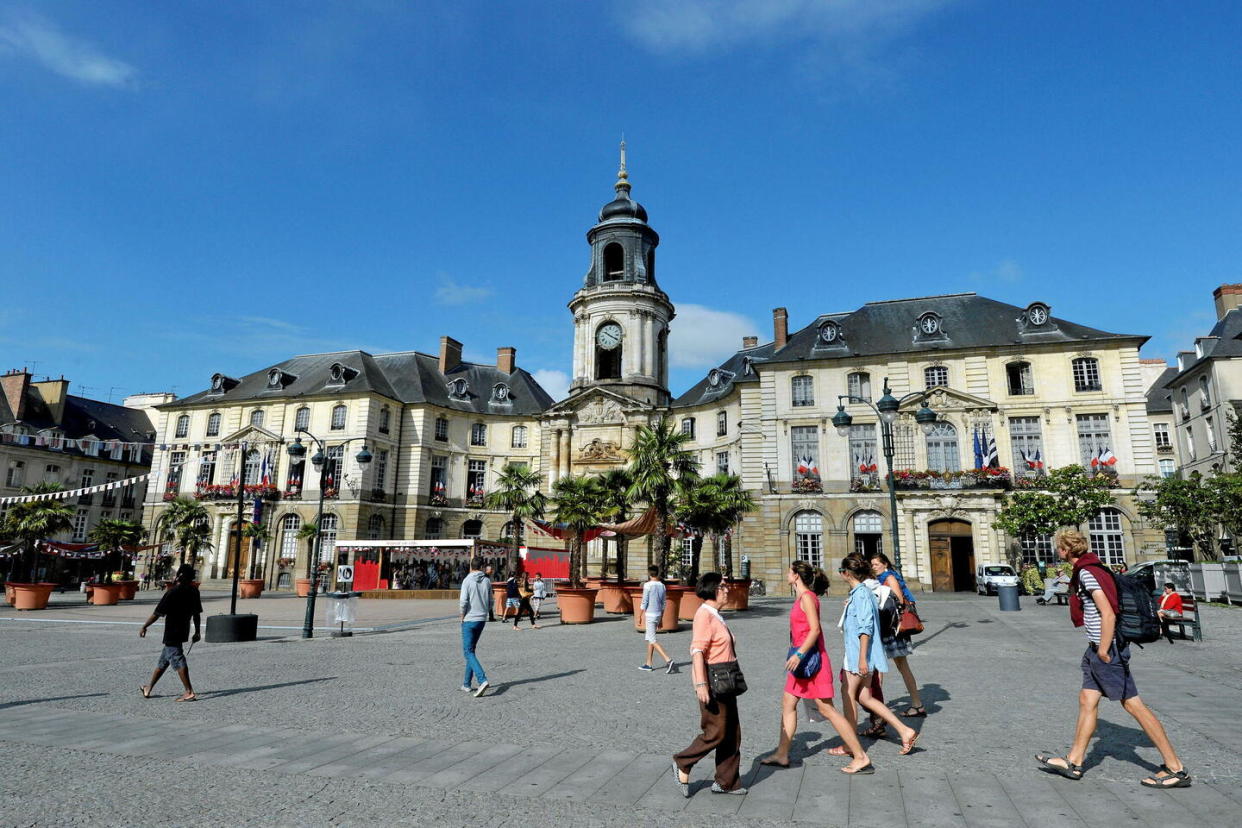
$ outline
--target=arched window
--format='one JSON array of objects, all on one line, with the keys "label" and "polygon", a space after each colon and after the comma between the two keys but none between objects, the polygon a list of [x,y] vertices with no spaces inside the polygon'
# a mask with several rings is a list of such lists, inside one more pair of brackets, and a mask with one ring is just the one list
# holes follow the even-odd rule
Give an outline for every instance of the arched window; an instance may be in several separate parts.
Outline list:
[{"label": "arched window", "polygon": [[387,406],[383,406],[380,411],[379,416],[379,421],[378,430],[382,433],[388,433],[390,429],[391,410]]},{"label": "arched window", "polygon": [[310,423],[310,411],[309,407],[302,406],[296,411],[295,418],[295,431],[304,431],[309,429]]},{"label": "arched window", "polygon": [[175,433],[175,438],[184,438],[188,436],[190,417],[184,414],[177,418]]},{"label": "arched window", "polygon": [[929,389],[948,386],[948,368],[945,366],[930,366],[924,369],[925,389]]},{"label": "arched window", "polygon": [[855,372],[849,374],[847,378],[847,392],[849,396],[855,400],[871,401],[871,397],[870,374],[865,372]]},{"label": "arched window", "polygon": [[463,523],[462,530],[462,534],[463,538],[474,539],[480,538],[482,534],[483,525],[481,521],[477,520],[468,520]]},{"label": "arched window", "polygon": [[512,430],[511,443],[511,448],[526,448],[527,444],[527,426],[514,426]]},{"label": "arched window", "polygon": [[1081,357],[1072,360],[1072,369],[1075,391],[1081,392],[1102,390],[1099,371],[1098,360],[1090,357]]},{"label": "arched window", "polygon": [[433,517],[426,520],[425,539],[440,539],[443,532],[444,521],[441,518]]},{"label": "arched window", "polygon": [[805,561],[813,567],[823,567],[823,549],[822,544],[823,526],[822,515],[814,511],[801,511],[796,514],[794,519],[795,539],[795,552],[797,559]]},{"label": "arched window", "polygon": [[616,281],[624,278],[625,268],[625,258],[622,246],[615,242],[607,245],[604,250],[604,281]]},{"label": "arched window", "polygon": [[805,375],[791,377],[791,405],[794,407],[808,407],[814,405],[814,394],[812,377]]},{"label": "arched window", "polygon": [[331,430],[344,430],[346,423],[347,407],[343,404],[339,404],[333,407],[331,415]]},{"label": "arched window", "polygon": [[299,541],[297,534],[301,525],[300,518],[295,514],[288,514],[281,521],[280,557],[292,561],[296,560],[298,553],[298,545]]},{"label": "arched window", "polygon": [[251,427],[261,428],[264,424],[264,411],[257,409],[251,412],[249,420]]},{"label": "arched window", "polygon": [[1030,363],[1022,361],[1007,363],[1006,370],[1008,385],[1008,394],[1013,395],[1031,395],[1035,393],[1033,385],[1033,377]]},{"label": "arched window", "polygon": [[856,552],[866,557],[873,553],[883,551],[882,541],[883,523],[882,515],[878,511],[870,510],[864,510],[856,513],[853,519],[854,540]]},{"label": "arched window", "polygon": [[384,526],[384,518],[378,514],[372,514],[368,521],[368,537],[372,540],[377,540],[383,538]]},{"label": "arched window", "polygon": [[935,424],[931,432],[926,439],[928,462],[928,469],[941,472],[960,470],[960,458],[956,428],[950,423],[941,421]]},{"label": "arched window", "polygon": [[245,485],[250,486],[256,485],[260,483],[261,465],[261,458],[259,450],[252,449],[247,452],[245,460]]},{"label": "arched window", "polygon": [[221,422],[221,414],[217,412],[213,412],[209,416],[207,421],[206,436],[218,436],[220,432]]},{"label": "arched window", "polygon": [[320,524],[321,531],[320,562],[331,562],[333,559],[338,528],[338,519],[336,515],[324,515]]},{"label": "arched window", "polygon": [[1106,508],[1101,510],[1087,522],[1090,538],[1090,551],[1095,552],[1106,565],[1125,565],[1125,549],[1121,513],[1115,508]]}]

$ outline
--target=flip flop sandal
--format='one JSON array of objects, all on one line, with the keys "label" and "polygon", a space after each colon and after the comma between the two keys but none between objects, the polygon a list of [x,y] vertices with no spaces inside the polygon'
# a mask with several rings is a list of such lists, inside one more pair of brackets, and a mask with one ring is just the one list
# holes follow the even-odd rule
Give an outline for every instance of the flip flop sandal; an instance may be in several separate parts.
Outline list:
[{"label": "flip flop sandal", "polygon": [[924,706],[911,706],[904,711],[899,715],[904,718],[924,718],[928,715]]},{"label": "flip flop sandal", "polygon": [[861,731],[860,735],[869,737],[880,738],[886,735],[887,732],[885,724],[881,723],[879,724],[875,724]]},{"label": "flip flop sandal", "polygon": [[190,695],[183,695],[178,697],[173,701],[178,702],[193,702],[198,700],[196,694]]},{"label": "flip flop sandal", "polygon": [[848,756],[852,757],[854,755],[848,749],[843,746],[837,746],[827,749],[826,754],[837,756]]},{"label": "flip flop sandal", "polygon": [[[1084,771],[1083,766],[1070,763],[1067,757],[1063,757],[1041,754],[1037,754],[1035,757],[1040,764],[1046,769],[1056,773],[1068,779],[1077,781],[1082,778]],[[1064,765],[1056,764],[1051,760],[1059,759],[1067,764]]]},{"label": "flip flop sandal", "polygon": [[908,740],[902,740],[902,748],[899,752],[899,755],[909,755],[914,751],[915,745],[921,734],[916,731],[914,735]]},{"label": "flip flop sandal", "polygon": [[770,758],[761,760],[759,764],[763,766],[768,766],[786,769],[791,768],[791,762],[779,762]]},{"label": "flip flop sandal", "polygon": [[151,698],[152,689],[147,686],[140,686],[140,691],[143,697],[147,699]]},{"label": "flip flop sandal", "polygon": [[850,770],[848,766],[840,768],[841,772],[851,775],[870,775],[875,773],[876,771],[872,763],[868,763],[868,764],[855,770]]},{"label": "flip flop sandal", "polygon": [[1153,775],[1140,781],[1143,786],[1154,788],[1175,788],[1190,787],[1192,783],[1191,778],[1184,767],[1178,772],[1171,771],[1166,765],[1162,764],[1159,771],[1159,775]]}]

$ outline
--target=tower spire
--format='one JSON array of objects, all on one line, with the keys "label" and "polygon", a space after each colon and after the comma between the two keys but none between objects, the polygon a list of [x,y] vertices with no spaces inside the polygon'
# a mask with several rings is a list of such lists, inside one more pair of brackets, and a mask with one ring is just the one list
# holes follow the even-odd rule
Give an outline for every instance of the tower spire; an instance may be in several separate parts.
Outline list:
[{"label": "tower spire", "polygon": [[631,187],[628,178],[628,173],[626,167],[626,143],[623,135],[620,144],[620,162],[617,181],[614,186],[618,196],[628,198]]}]

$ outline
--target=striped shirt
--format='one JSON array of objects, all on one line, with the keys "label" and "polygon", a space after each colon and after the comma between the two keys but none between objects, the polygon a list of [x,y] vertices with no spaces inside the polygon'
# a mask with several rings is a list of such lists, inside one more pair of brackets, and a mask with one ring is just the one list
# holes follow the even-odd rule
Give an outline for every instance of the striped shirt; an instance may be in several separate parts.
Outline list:
[{"label": "striped shirt", "polygon": [[1102,590],[1097,579],[1087,568],[1082,568],[1079,572],[1079,583],[1080,593],[1083,603],[1083,617],[1085,633],[1091,643],[1099,645],[1102,632],[1102,622],[1098,607],[1092,596],[1093,591]]}]

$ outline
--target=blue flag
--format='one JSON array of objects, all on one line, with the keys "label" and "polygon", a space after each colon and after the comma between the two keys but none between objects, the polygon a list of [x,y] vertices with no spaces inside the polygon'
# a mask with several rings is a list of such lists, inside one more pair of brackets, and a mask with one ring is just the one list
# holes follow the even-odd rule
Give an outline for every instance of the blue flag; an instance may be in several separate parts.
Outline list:
[{"label": "blue flag", "polygon": [[972,430],[972,436],[974,459],[974,469],[982,469],[984,465],[984,451],[981,438],[977,427]]}]

